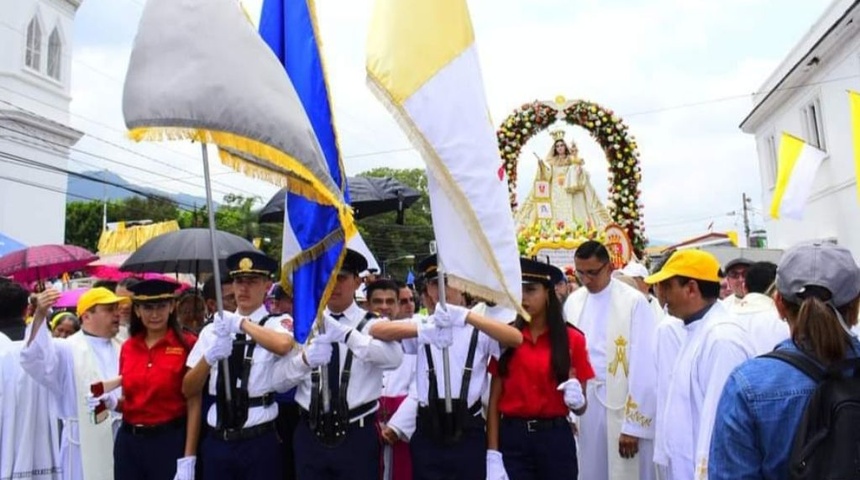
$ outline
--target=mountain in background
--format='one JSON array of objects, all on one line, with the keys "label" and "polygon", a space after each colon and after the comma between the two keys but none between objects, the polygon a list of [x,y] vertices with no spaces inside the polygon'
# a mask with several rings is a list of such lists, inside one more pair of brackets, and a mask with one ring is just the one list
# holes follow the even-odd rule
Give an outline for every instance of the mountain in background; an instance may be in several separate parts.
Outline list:
[{"label": "mountain in background", "polygon": [[96,200],[100,201],[104,198],[111,200],[119,200],[135,196],[141,196],[120,186],[125,186],[148,195],[166,198],[176,202],[180,207],[189,208],[204,206],[206,202],[205,197],[199,197],[181,193],[169,193],[152,188],[138,186],[127,181],[119,175],[106,170],[80,172],[83,176],[95,178],[105,181],[107,184],[96,181],[69,175],[67,189],[67,202]]}]

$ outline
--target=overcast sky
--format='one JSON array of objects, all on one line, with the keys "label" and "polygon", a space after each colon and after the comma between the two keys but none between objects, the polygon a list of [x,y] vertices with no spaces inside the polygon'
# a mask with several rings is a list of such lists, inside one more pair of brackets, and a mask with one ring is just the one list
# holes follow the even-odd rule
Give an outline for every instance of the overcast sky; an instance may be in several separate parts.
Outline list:
[{"label": "overcast sky", "polygon": [[[469,1],[492,116],[497,125],[520,104],[536,99],[551,100],[558,95],[595,101],[620,113],[639,142],[643,173],[646,232],[653,240],[674,241],[703,233],[713,220],[716,230],[742,229],[741,217],[727,214],[740,209],[743,191],[753,197],[753,226],[762,225],[758,165],[753,138],[740,132],[737,126],[750,109],[751,96],[829,4],[829,0],[473,0]],[[198,149],[186,144],[135,145],[125,140],[121,109],[122,81],[144,0],[85,0],[78,11],[74,32],[72,125],[90,134],[77,145],[79,150],[108,157],[111,162],[75,153],[71,169],[107,168],[138,184],[202,195],[202,168]],[[349,176],[377,167],[422,167],[422,162],[391,118],[366,89],[364,74],[365,43],[373,0],[316,0],[342,153]],[[278,189],[216,165],[213,190],[218,198],[230,191],[267,199]],[[584,130],[565,127],[578,144],[598,193],[605,199],[608,182],[603,152]],[[546,132],[525,146],[519,171],[519,195],[524,198],[537,167],[532,152],[545,156],[550,140]],[[258,17],[261,0],[244,0],[249,13]]]}]

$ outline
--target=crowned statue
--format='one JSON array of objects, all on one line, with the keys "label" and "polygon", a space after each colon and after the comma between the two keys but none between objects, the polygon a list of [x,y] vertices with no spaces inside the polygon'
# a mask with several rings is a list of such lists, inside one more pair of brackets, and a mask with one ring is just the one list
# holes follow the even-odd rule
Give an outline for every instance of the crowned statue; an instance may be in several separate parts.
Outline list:
[{"label": "crowned statue", "polygon": [[528,226],[541,222],[555,224],[562,222],[569,226],[581,225],[589,229],[596,229],[601,231],[612,222],[608,211],[599,199],[584,168],[584,161],[579,157],[577,145],[572,140],[569,148],[565,141],[563,129],[550,132],[554,142],[544,161],[539,158],[539,169],[532,188],[525,202],[517,212],[515,218],[518,227]]}]

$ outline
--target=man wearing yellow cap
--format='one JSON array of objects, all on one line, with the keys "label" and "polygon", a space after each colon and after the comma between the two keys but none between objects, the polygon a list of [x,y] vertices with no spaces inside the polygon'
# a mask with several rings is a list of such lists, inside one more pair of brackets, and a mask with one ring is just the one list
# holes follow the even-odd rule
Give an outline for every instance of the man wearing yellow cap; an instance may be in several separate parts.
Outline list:
[{"label": "man wearing yellow cap", "polygon": [[118,305],[125,300],[102,286],[85,292],[78,301],[77,314],[81,320],[81,330],[66,339],[53,339],[44,324],[48,308],[59,298],[59,292],[49,289],[38,296],[39,303],[27,343],[21,354],[22,368],[36,381],[45,386],[52,392],[63,427],[61,446],[64,479],[113,480],[113,454],[114,432],[111,420],[96,424],[90,416],[88,403],[103,401],[108,407],[115,406],[121,394],[118,390],[94,398],[90,392],[90,384],[118,376],[118,362],[121,344],[116,338],[119,327]]},{"label": "man wearing yellow cap", "polygon": [[674,253],[657,273],[646,278],[645,282],[657,286],[658,294],[667,307],[669,314],[683,320],[686,336],[674,364],[664,410],[658,413],[672,420],[660,423],[662,431],[656,432],[656,437],[667,457],[667,478],[671,480],[706,479],[709,447],[717,404],[726,380],[734,368],[755,354],[743,324],[727,311],[719,301],[720,283],[720,264],[712,254],[699,250],[681,250]]}]

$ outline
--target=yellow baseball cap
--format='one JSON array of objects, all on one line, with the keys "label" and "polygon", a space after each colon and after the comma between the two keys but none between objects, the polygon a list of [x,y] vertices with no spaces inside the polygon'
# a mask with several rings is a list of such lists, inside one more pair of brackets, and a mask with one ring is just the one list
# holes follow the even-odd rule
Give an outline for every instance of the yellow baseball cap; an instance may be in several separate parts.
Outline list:
[{"label": "yellow baseball cap", "polygon": [[112,292],[106,288],[102,287],[97,287],[89,290],[80,296],[77,303],[76,312],[79,317],[85,312],[91,308],[98,305],[106,305],[129,301],[131,300],[126,297],[121,297],[117,296]]},{"label": "yellow baseball cap", "polygon": [[645,278],[644,281],[649,284],[656,284],[675,276],[681,276],[704,281],[719,283],[721,279],[720,272],[720,264],[715,256],[702,250],[692,249],[687,249],[674,252],[669,259],[658,272]]}]

